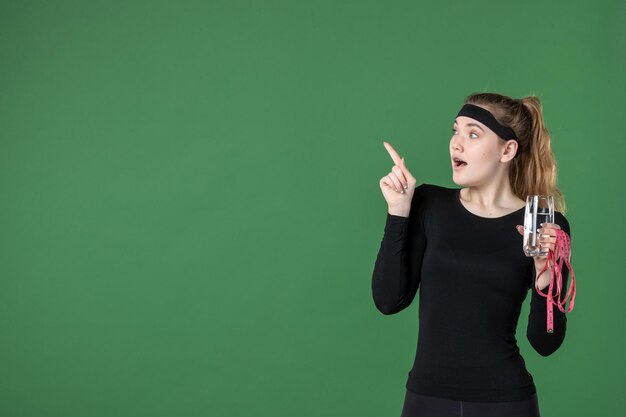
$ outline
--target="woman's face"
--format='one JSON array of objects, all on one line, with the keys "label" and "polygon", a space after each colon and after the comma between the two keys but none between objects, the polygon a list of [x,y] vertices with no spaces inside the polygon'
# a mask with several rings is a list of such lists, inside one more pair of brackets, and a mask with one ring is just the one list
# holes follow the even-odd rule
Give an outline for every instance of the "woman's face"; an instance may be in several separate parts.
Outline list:
[{"label": "woman's face", "polygon": [[[499,138],[492,130],[477,120],[464,116],[458,116],[453,126],[453,132],[450,142],[450,150],[453,173],[453,181],[460,186],[470,186],[483,185],[497,179],[496,175],[502,175],[507,172],[501,169],[502,162],[513,159],[507,156],[503,159],[504,149],[507,143]],[[467,163],[459,165],[455,162],[455,158],[459,158]]]}]

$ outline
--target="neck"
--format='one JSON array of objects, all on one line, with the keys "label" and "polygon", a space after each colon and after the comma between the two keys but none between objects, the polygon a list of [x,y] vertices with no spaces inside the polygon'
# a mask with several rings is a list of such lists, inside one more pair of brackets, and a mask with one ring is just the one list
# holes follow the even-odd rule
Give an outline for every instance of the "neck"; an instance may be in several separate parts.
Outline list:
[{"label": "neck", "polygon": [[488,210],[494,208],[505,208],[518,207],[520,199],[514,194],[507,175],[501,175],[495,180],[487,184],[476,185],[467,187],[461,191],[461,195],[464,200],[477,206]]}]

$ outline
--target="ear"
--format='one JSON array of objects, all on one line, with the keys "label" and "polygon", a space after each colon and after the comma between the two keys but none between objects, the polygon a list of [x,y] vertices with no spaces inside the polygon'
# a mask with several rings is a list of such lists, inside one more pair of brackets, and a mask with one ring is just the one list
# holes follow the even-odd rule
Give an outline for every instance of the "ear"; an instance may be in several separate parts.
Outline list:
[{"label": "ear", "polygon": [[502,156],[501,158],[501,162],[507,162],[513,159],[515,156],[517,152],[518,148],[518,142],[514,140],[510,140],[505,143]]}]

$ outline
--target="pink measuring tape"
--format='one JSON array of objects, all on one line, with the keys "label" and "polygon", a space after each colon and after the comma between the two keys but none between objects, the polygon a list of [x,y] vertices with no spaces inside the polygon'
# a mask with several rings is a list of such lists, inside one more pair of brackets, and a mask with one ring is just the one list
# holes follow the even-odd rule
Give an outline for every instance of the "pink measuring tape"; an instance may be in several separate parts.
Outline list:
[{"label": "pink measuring tape", "polygon": [[[569,235],[562,230],[557,229],[555,246],[555,250],[549,249],[546,263],[542,271],[538,274],[537,278],[549,267],[552,261],[553,267],[551,271],[551,277],[547,294],[542,293],[537,286],[537,281],[535,281],[535,290],[542,296],[547,298],[547,333],[554,333],[553,316],[553,305],[556,304],[560,311],[564,313],[573,311],[576,289],[574,272],[570,263],[571,255],[571,241]],[[562,271],[564,261],[571,274],[571,283],[563,302],[560,298],[562,291],[563,280],[562,279]],[[571,297],[568,309],[563,308],[571,294]],[[556,294],[553,294],[553,289],[556,282]],[[556,303],[554,300],[554,295],[556,296]]]}]

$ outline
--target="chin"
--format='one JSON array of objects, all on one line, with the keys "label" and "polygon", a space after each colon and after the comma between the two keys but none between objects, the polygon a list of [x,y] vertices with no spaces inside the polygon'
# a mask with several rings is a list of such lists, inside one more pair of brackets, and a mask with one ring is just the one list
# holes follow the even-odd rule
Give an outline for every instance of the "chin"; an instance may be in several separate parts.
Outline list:
[{"label": "chin", "polygon": [[463,187],[468,185],[467,181],[466,181],[456,178],[455,177],[454,172],[452,176],[452,181],[457,185]]},{"label": "chin", "polygon": [[457,186],[462,187],[468,188],[477,186],[479,184],[477,181],[467,180],[456,178],[455,178],[453,174],[452,180]]}]

